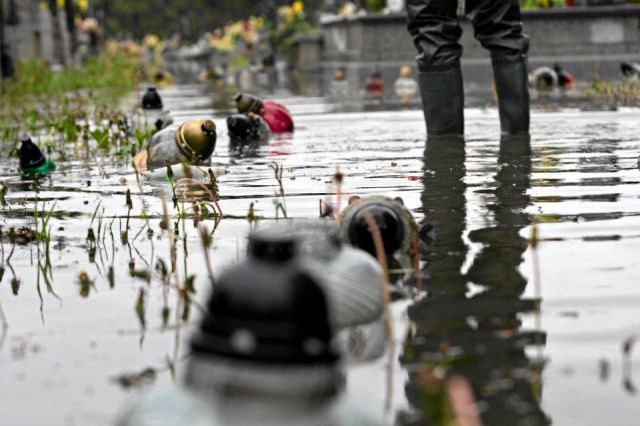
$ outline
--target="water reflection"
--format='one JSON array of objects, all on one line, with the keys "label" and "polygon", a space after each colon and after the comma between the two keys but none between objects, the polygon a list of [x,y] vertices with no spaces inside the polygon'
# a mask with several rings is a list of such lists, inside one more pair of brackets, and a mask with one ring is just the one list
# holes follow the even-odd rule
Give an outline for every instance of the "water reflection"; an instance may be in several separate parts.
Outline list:
[{"label": "water reflection", "polygon": [[260,144],[257,140],[245,141],[230,138],[229,143],[229,156],[234,159],[251,158],[259,157],[258,151],[259,151]]},{"label": "water reflection", "polygon": [[525,346],[545,343],[545,333],[521,330],[520,313],[538,310],[539,301],[521,298],[528,280],[518,270],[527,247],[527,240],[520,236],[520,231],[531,223],[525,209],[530,203],[531,149],[529,139],[501,140],[499,159],[500,168],[496,176],[495,201],[487,207],[494,219],[492,226],[470,231],[469,240],[483,245],[465,275],[463,268],[469,251],[464,239],[466,221],[465,190],[465,156],[464,141],[458,138],[429,139],[424,155],[424,188],[422,200],[426,221],[435,226],[436,235],[427,255],[429,280],[427,288],[428,295],[409,309],[409,315],[416,328],[407,343],[402,361],[411,376],[405,390],[409,400],[418,414],[405,420],[404,424],[448,424],[454,416],[447,392],[447,379],[454,376],[461,376],[471,384],[476,402],[475,407],[484,425],[546,425],[551,423],[540,407],[542,362],[528,358]]}]

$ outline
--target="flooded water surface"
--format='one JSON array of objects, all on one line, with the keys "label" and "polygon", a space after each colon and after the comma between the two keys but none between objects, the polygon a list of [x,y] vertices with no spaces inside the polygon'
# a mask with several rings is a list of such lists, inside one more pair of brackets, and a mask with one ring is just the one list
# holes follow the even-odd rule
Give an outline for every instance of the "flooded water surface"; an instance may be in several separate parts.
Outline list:
[{"label": "flooded water surface", "polygon": [[[230,150],[223,113],[212,110],[211,98],[196,86],[170,88],[160,93],[178,120],[213,117],[220,133],[212,164],[223,173],[218,179],[223,217],[215,230],[209,256],[214,276],[243,256],[252,215],[264,221],[275,220],[278,202],[292,218],[318,217],[320,200],[344,205],[349,195],[381,194],[401,198],[417,219],[434,226],[423,260],[426,277],[415,300],[394,303],[397,346],[391,389],[387,385],[386,359],[352,369],[348,378],[348,391],[359,393],[361,404],[398,424],[447,424],[453,414],[447,403],[447,378],[460,377],[472,387],[476,409],[485,425],[575,425],[634,424],[639,416],[640,350],[633,345],[640,331],[640,183],[637,111],[597,112],[533,112],[531,140],[499,140],[497,110],[467,110],[466,140],[434,140],[425,145],[423,117],[419,111],[339,113],[321,99],[282,99],[296,117],[296,134],[241,153]],[[116,160],[77,150],[34,190],[33,183],[16,175],[17,161],[7,160],[8,144],[0,166],[6,186],[6,205],[2,208],[3,254],[0,306],[4,326],[0,340],[0,425],[110,425],[125,405],[149,388],[172,387],[188,355],[188,338],[201,313],[211,287],[198,228],[194,226],[191,198],[207,198],[201,189],[178,184],[178,209],[173,208],[171,187],[162,174],[138,183],[128,160]],[[38,227],[50,229],[50,244],[8,239],[8,228],[33,227],[36,202]],[[163,285],[163,265],[171,265],[171,237],[160,225],[173,229],[177,220],[176,261],[179,279]],[[343,195],[336,196],[332,180],[337,168],[344,174]],[[283,166],[282,195],[271,164]],[[212,217],[201,220],[211,233],[216,223]],[[172,223],[163,224],[164,198]],[[193,290],[184,278],[194,276]],[[127,189],[131,194],[131,210],[127,205]]]}]

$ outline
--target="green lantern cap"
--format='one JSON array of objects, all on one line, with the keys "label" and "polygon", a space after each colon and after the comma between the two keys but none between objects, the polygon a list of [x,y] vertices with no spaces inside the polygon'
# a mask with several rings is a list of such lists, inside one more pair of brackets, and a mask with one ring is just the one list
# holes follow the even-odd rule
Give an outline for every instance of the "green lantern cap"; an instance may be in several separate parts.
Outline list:
[{"label": "green lantern cap", "polygon": [[42,162],[39,166],[26,168],[21,167],[17,168],[20,173],[26,176],[32,176],[36,175],[45,176],[56,169],[56,165],[53,161],[46,159],[43,164]]}]

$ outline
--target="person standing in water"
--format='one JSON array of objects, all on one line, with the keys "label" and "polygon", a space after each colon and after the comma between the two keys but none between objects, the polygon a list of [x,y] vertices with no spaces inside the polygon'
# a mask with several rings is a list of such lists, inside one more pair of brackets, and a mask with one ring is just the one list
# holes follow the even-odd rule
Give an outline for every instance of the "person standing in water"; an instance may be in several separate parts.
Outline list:
[{"label": "person standing in water", "polygon": [[[462,135],[464,131],[464,120],[463,113],[464,103],[463,82],[460,63],[463,48],[459,42],[462,31],[457,18],[458,0],[407,0],[408,29],[418,52],[417,61],[419,72],[418,76],[428,136],[445,135]],[[502,135],[529,135],[529,95],[527,83],[527,56],[529,41],[523,30],[518,0],[466,0],[465,12],[473,25],[476,39],[490,51],[498,102]]]}]

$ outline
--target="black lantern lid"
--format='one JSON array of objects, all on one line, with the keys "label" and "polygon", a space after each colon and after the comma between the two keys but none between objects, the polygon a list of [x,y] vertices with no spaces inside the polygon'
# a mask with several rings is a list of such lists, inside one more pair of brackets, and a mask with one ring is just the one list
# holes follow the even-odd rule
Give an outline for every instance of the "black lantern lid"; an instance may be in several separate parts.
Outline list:
[{"label": "black lantern lid", "polygon": [[314,279],[304,272],[295,258],[295,241],[284,236],[276,237],[264,234],[251,236],[248,249],[249,257],[223,274],[217,282],[200,329],[193,338],[191,345],[194,353],[200,356],[210,355],[260,363],[297,365],[334,364],[338,357],[331,344],[333,335],[328,314],[327,301],[324,292]]},{"label": "black lantern lid", "polygon": [[141,104],[143,109],[155,110],[163,108],[163,104],[160,96],[155,87],[149,86],[143,96]]},{"label": "black lantern lid", "polygon": [[35,168],[43,166],[46,162],[46,159],[44,155],[37,145],[34,144],[30,137],[23,137],[21,141],[21,145],[18,151],[19,159],[19,164],[20,168],[26,170]]},{"label": "black lantern lid", "polygon": [[405,225],[397,211],[390,205],[381,201],[374,202],[360,202],[347,225],[347,239],[351,244],[376,256],[375,246],[372,233],[369,225],[368,220],[372,220],[376,225],[380,233],[386,255],[389,256],[402,247],[402,243],[405,236]]},{"label": "black lantern lid", "polygon": [[227,117],[227,126],[229,137],[235,139],[240,139],[242,140],[247,139],[251,136],[253,131],[253,127],[251,122],[248,116],[244,114],[235,114]]}]

